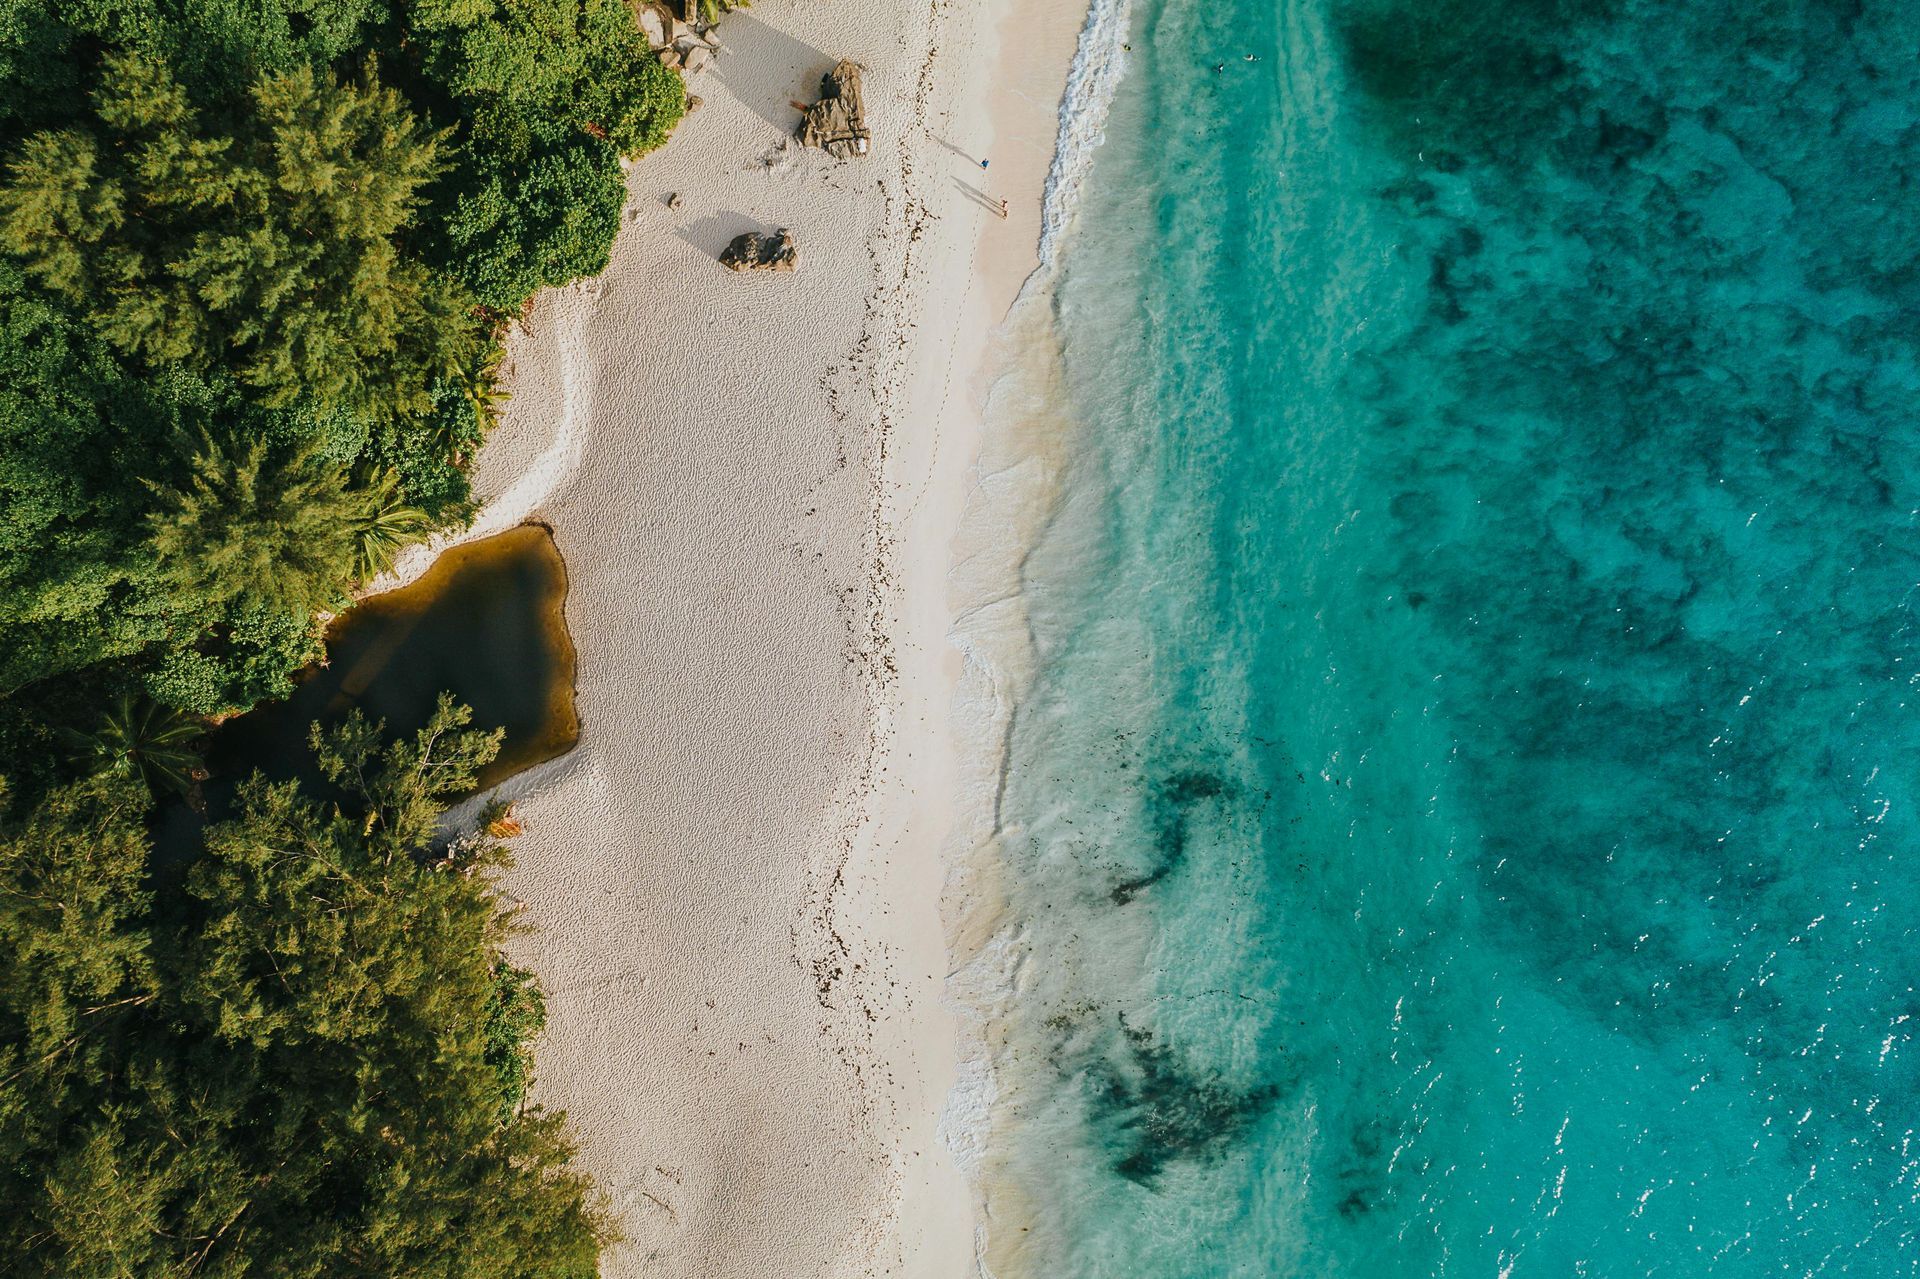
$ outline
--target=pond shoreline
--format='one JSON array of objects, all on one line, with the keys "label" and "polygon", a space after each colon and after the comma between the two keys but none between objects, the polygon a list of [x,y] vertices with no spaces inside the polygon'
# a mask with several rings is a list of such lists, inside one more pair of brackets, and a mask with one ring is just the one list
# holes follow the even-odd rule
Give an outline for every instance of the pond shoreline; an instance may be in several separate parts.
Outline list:
[{"label": "pond shoreline", "polygon": [[306,737],[311,723],[335,723],[354,708],[386,722],[390,733],[407,733],[423,725],[441,691],[472,708],[474,728],[507,730],[501,753],[479,776],[479,792],[572,751],[579,739],[577,655],[565,614],[570,582],[550,525],[534,521],[450,548],[406,586],[366,598],[328,622],[325,658],[300,673],[291,695],[221,724],[209,738],[208,765],[215,777],[227,782],[260,767],[271,776],[308,776]]}]

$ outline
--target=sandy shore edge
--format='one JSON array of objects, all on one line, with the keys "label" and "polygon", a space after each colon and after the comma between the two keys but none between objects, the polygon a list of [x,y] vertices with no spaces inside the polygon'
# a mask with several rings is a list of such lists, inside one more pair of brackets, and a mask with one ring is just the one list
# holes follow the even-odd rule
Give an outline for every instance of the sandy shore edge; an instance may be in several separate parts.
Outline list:
[{"label": "sandy shore edge", "polygon": [[[552,525],[573,582],[568,614],[579,656],[580,748],[507,784],[527,825],[507,887],[533,928],[518,949],[545,986],[550,1016],[534,1098],[566,1109],[626,1238],[602,1260],[607,1276],[959,1275],[977,1272],[972,1196],[935,1129],[956,1073],[956,1022],[942,998],[949,967],[939,906],[958,767],[949,716],[961,664],[949,645],[951,552],[979,444],[987,337],[1033,266],[1058,101],[1084,6],[835,5],[766,0],[722,26],[726,52],[689,87],[706,100],[666,148],[633,169],[625,226],[606,274],[544,296],[509,345],[512,400],[475,473],[484,510],[462,542],[538,516]],[[866,66],[874,153],[845,164],[786,144],[792,109],[839,56]],[[719,270],[712,257],[740,229],[792,228],[803,264],[792,277],[742,278]],[[404,560],[398,581],[422,572],[438,545]]]}]

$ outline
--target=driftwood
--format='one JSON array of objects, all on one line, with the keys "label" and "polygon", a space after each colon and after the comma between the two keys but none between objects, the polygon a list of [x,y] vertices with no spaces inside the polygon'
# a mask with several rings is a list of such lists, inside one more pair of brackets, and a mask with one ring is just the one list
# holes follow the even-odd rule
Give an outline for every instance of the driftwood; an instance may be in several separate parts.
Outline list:
[{"label": "driftwood", "polygon": [[817,147],[841,159],[868,153],[871,135],[865,123],[860,68],[851,61],[843,60],[823,77],[821,99],[806,109],[797,135],[804,145]]}]

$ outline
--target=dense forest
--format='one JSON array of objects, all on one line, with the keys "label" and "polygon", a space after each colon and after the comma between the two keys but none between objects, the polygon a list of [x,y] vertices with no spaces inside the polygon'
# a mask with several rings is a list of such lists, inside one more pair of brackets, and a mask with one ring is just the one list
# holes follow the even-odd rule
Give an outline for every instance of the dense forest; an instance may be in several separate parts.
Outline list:
[{"label": "dense forest", "polygon": [[660,144],[684,110],[683,84],[652,56],[622,0],[13,0],[0,7],[0,822],[0,1251],[22,1276],[591,1275],[601,1228],[556,1120],[518,1104],[540,1000],[529,979],[498,958],[507,927],[487,887],[498,848],[435,838],[441,807],[497,745],[450,707],[423,733],[383,747],[379,727],[355,722],[315,742],[328,794],[253,782],[180,867],[156,866],[149,829],[159,800],[193,782],[193,744],[211,721],[281,695],[322,649],[318,624],[409,543],[471,515],[465,468],[496,413],[500,332],[537,291],[604,268],[624,197],[622,162]]}]

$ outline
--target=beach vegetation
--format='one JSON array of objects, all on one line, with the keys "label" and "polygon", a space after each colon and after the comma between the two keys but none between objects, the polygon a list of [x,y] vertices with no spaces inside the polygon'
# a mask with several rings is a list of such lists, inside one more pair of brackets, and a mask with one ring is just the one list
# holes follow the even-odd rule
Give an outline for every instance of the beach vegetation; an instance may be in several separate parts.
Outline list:
[{"label": "beach vegetation", "polygon": [[352,525],[353,550],[350,576],[356,581],[370,581],[391,570],[400,551],[423,535],[431,526],[431,519],[422,509],[408,504],[399,491],[398,477],[390,471],[361,496],[359,511],[355,514]]},{"label": "beach vegetation", "polygon": [[183,478],[176,486],[152,485],[157,498],[148,549],[177,594],[219,606],[242,598],[306,615],[339,603],[356,557],[360,533],[378,496],[352,490],[345,472],[304,450],[274,458],[261,440],[228,447],[203,436],[190,450]]},{"label": "beach vegetation", "polygon": [[660,144],[684,109],[684,86],[656,60],[621,0],[547,0],[505,7],[462,0],[282,0],[180,7],[147,0],[58,5],[29,0],[0,23],[0,768],[37,773],[39,761],[14,758],[9,742],[44,743],[43,715],[68,696],[46,681],[83,684],[93,717],[130,687],[182,712],[218,715],[282,693],[317,650],[313,614],[336,608],[406,545],[472,515],[467,469],[497,416],[498,330],[537,291],[602,269],[621,217],[622,161]]},{"label": "beach vegetation", "polygon": [[129,769],[113,768],[57,788],[0,823],[0,1200],[0,1242],[12,1275],[386,1275],[590,1279],[606,1228],[590,1184],[569,1165],[571,1150],[561,1118],[525,1104],[530,1042],[543,1020],[538,987],[500,954],[515,925],[491,885],[507,854],[480,836],[440,848],[433,839],[447,795],[470,786],[499,739],[470,729],[464,709],[445,702],[424,730],[395,740],[356,718],[314,742],[332,789],[324,799],[292,783],[245,782],[229,818],[211,827],[184,879],[153,876],[145,820],[152,798]]},{"label": "beach vegetation", "polygon": [[170,792],[185,794],[201,769],[195,742],[205,734],[202,722],[148,698],[124,691],[113,703],[96,729],[91,732],[68,730],[64,735],[89,774],[114,773],[137,778],[154,799]]},{"label": "beach vegetation", "polygon": [[305,67],[256,80],[232,130],[210,126],[165,65],[124,53],[107,57],[86,123],[25,137],[0,192],[0,239],[38,283],[79,309],[107,343],[146,367],[222,368],[259,404],[276,408],[304,400],[375,416],[423,411],[435,375],[478,338],[456,288],[401,252],[395,238],[422,203],[422,187],[443,167],[439,137],[424,130],[395,91],[382,87],[371,65],[338,83]]},{"label": "beach vegetation", "polygon": [[208,722],[291,692],[296,673],[322,656],[322,623],[411,544],[472,516],[468,468],[497,416],[501,333],[536,291],[602,269],[621,217],[623,162],[661,143],[684,109],[684,86],[653,58],[622,0],[203,0],[19,0],[0,19],[0,772],[13,786],[0,828],[0,1230],[11,1275],[413,1275],[589,1279],[603,1229],[558,1117],[525,1107],[529,1046],[542,1018],[538,989],[500,956],[510,923],[488,887],[505,854],[484,837],[448,852],[433,845],[445,802],[498,747],[445,706],[424,735],[392,741],[355,721],[316,740],[319,784],[242,784],[197,845],[154,860],[147,832],[201,773],[193,748]]}]

